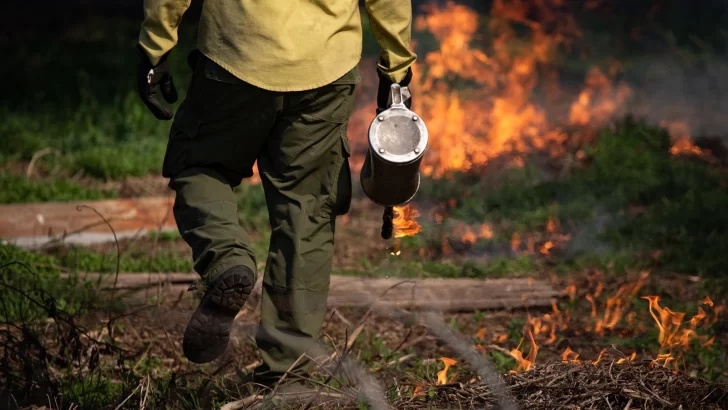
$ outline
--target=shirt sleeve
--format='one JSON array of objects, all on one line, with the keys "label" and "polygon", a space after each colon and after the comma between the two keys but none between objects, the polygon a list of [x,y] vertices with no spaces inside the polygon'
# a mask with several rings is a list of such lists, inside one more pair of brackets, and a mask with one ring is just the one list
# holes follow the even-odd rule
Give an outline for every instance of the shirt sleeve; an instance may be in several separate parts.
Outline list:
[{"label": "shirt sleeve", "polygon": [[163,55],[170,51],[177,44],[178,38],[178,28],[181,22],[183,14],[188,10],[192,0],[144,0],[144,18],[139,37],[139,45],[144,49],[153,65],[158,64]]},{"label": "shirt sleeve", "polygon": [[366,0],[365,4],[373,34],[380,48],[380,57],[378,63],[378,70],[395,83],[402,81],[411,65],[416,61],[416,55],[410,49],[412,22],[412,9],[411,0]]}]

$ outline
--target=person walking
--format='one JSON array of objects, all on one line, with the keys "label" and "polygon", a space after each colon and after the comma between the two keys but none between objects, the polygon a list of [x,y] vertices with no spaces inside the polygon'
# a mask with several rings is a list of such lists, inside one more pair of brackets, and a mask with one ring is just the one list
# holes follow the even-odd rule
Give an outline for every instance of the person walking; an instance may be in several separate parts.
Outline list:
[{"label": "person walking", "polygon": [[[173,210],[179,232],[191,249],[195,269],[206,286],[203,298],[187,325],[183,340],[184,355],[193,363],[207,363],[219,357],[227,347],[234,318],[246,302],[257,279],[256,260],[249,235],[239,223],[234,188],[251,175],[256,161],[268,209],[271,234],[263,281],[260,321],[255,338],[263,363],[252,372],[256,383],[274,385],[289,370],[304,375],[313,365],[305,360],[293,365],[317,337],[324,318],[333,256],[336,217],[348,213],[352,192],[347,128],[360,78],[363,27],[358,0],[251,0],[205,1],[202,6],[196,49],[187,58],[194,71],[185,99],[174,114],[160,102],[159,94],[170,104],[179,99],[169,67],[169,55],[178,42],[178,28],[191,0],[144,0],[144,18],[138,39],[138,89],[141,99],[159,120],[173,120],[161,172],[176,195]],[[411,0],[363,0],[371,29],[381,50],[376,67],[379,83],[377,102],[378,112],[387,108],[391,84],[409,85],[416,56],[410,49],[412,14]]]}]

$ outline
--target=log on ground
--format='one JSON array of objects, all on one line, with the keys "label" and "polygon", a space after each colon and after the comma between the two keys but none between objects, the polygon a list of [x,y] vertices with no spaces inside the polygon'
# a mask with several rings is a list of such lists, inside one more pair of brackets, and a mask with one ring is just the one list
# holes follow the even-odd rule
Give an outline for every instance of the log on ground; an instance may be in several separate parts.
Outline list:
[{"label": "log on ground", "polygon": [[[328,307],[345,307],[362,308],[370,306],[376,302],[379,308],[394,308],[412,310],[433,310],[449,312],[495,309],[516,309],[530,307],[548,307],[563,294],[555,290],[546,281],[523,278],[510,278],[476,279],[466,278],[444,279],[373,278],[350,276],[332,275],[328,300]],[[133,291],[138,295],[149,294],[150,289],[162,290],[163,294],[175,297],[200,281],[199,276],[195,273],[121,273],[118,278],[116,288],[126,291]],[[100,281],[101,288],[107,290],[113,288],[115,274],[106,274],[88,273],[80,276],[93,282]],[[255,304],[259,298],[263,278],[259,278],[251,297]]]}]

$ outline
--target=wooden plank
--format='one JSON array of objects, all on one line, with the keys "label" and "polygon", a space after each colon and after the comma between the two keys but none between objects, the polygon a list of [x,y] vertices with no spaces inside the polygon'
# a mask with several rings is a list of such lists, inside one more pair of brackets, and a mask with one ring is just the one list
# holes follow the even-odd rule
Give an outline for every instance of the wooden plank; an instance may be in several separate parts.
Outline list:
[{"label": "wooden plank", "polygon": [[[328,301],[329,307],[367,307],[376,302],[379,306],[415,310],[436,310],[450,312],[495,309],[515,309],[529,307],[549,307],[555,299],[564,296],[544,281],[521,278],[467,279],[438,279],[372,278],[332,275]],[[196,273],[172,273],[168,274],[148,273],[125,273],[119,275],[117,288],[146,290],[147,295],[150,289],[157,288],[174,297],[200,279]],[[104,289],[111,289],[114,279],[114,274],[104,274],[101,281]],[[255,301],[259,298],[262,283],[260,277],[252,295]],[[98,274],[89,274],[84,277],[93,280],[98,279]]]},{"label": "wooden plank", "polygon": [[88,207],[92,207],[107,219],[119,238],[127,237],[158,229],[167,231],[177,229],[172,212],[174,197],[149,197],[112,200],[38,203],[0,205],[0,238],[23,247],[34,247],[42,245],[52,240],[64,237],[65,242],[90,243],[113,240],[113,234],[101,217]]}]

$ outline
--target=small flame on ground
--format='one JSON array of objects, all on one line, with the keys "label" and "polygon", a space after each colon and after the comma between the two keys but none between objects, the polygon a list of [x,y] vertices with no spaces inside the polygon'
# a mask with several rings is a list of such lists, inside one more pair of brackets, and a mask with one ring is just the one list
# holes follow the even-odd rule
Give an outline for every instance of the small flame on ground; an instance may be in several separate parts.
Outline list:
[{"label": "small flame on ground", "polygon": [[578,353],[574,352],[571,348],[567,346],[567,347],[562,354],[562,362],[567,363],[571,362],[572,363],[579,363],[578,359],[579,355]]},{"label": "small flame on ground", "polygon": [[617,362],[617,364],[622,364],[626,362],[631,362],[635,360],[638,353],[634,352],[628,357],[619,359]]},{"label": "small flame on ground", "polygon": [[700,155],[704,153],[700,148],[693,144],[689,125],[684,121],[677,121],[665,120],[660,122],[660,126],[665,127],[674,141],[672,146],[670,149],[670,153],[674,155]]},{"label": "small flame on ground", "polygon": [[413,392],[413,398],[424,394],[424,387],[420,385],[419,385],[417,386],[416,386]]},{"label": "small flame on ground", "polygon": [[438,379],[437,383],[441,385],[448,383],[447,372],[450,366],[454,366],[457,362],[453,359],[445,357],[441,357],[440,360],[444,363],[445,368],[437,373],[437,379]]},{"label": "small flame on ground", "polygon": [[549,240],[544,243],[539,250],[541,254],[546,255],[548,255],[549,254],[551,249],[555,246],[553,241],[551,241]]},{"label": "small flame on ground", "polygon": [[521,238],[519,233],[518,232],[514,232],[511,239],[511,249],[515,252],[517,251],[520,246],[521,242]]},{"label": "small flame on ground", "polygon": [[493,228],[490,224],[484,223],[477,227],[472,227],[464,223],[458,223],[452,233],[454,236],[459,238],[462,243],[473,244],[480,239],[492,239],[494,236]]},{"label": "small flame on ground", "polygon": [[605,330],[614,328],[624,315],[629,307],[629,302],[639,291],[643,286],[645,281],[649,276],[649,272],[644,271],[641,275],[638,281],[620,287],[615,296],[607,298],[606,304],[602,318],[597,320],[595,327],[595,332],[600,335],[604,334]]},{"label": "small flame on ground", "polygon": [[595,365],[602,361],[606,352],[606,349],[602,349],[599,354],[596,360],[591,363]]},{"label": "small flame on ground", "polygon": [[690,348],[691,341],[696,340],[708,343],[707,337],[699,335],[696,330],[698,326],[707,316],[706,312],[699,306],[698,311],[689,321],[683,321],[685,314],[684,312],[675,312],[667,307],[661,307],[659,304],[660,296],[644,296],[643,298],[649,301],[649,311],[654,320],[659,331],[658,340],[661,349],[668,350],[666,352],[658,354],[656,359],[651,363],[667,366],[671,363],[677,371],[679,362]]},{"label": "small flame on ground", "polygon": [[501,334],[499,335],[494,335],[493,339],[492,339],[494,343],[503,343],[508,339],[508,335],[506,334]]},{"label": "small flame on ground", "polygon": [[485,341],[486,335],[486,328],[480,328],[476,333],[476,337],[481,340],[484,341]]},{"label": "small flame on ground", "polygon": [[713,302],[710,298],[709,296],[706,296],[704,300],[703,299],[702,304],[709,305],[707,306],[713,307],[714,303]]},{"label": "small flame on ground", "polygon": [[529,329],[528,334],[530,341],[530,349],[528,355],[524,359],[523,353],[520,349],[523,342],[523,338],[517,348],[511,350],[511,356],[516,360],[517,364],[517,368],[514,372],[528,371],[535,363],[536,358],[538,353],[538,346],[536,343],[532,332]]},{"label": "small flame on ground", "polygon": [[572,282],[563,290],[568,294],[571,301],[574,301],[575,299],[577,288],[576,290],[576,285]]}]

